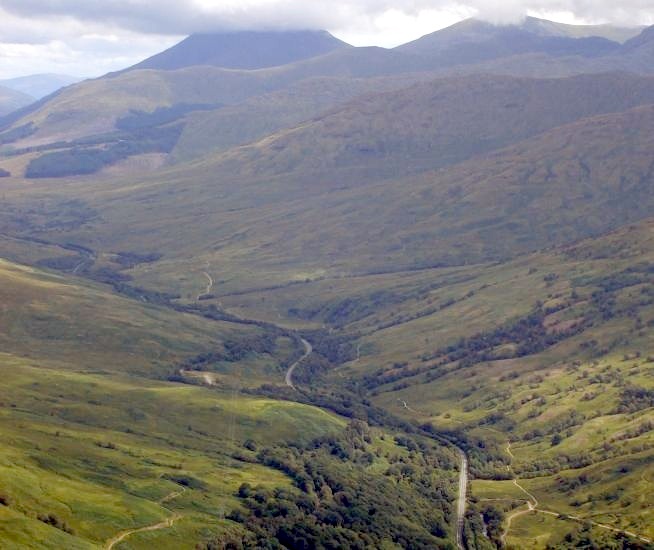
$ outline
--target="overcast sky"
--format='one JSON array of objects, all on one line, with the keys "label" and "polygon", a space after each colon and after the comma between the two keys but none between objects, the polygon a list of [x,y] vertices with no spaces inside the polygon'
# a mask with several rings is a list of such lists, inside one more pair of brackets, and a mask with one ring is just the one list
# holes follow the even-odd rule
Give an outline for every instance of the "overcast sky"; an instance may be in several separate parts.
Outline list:
[{"label": "overcast sky", "polygon": [[0,79],[29,74],[49,72],[85,76],[95,76],[128,66],[172,45],[189,33],[233,29],[325,29],[354,45],[395,46],[452,24],[467,17],[476,16],[497,23],[517,22],[527,14],[568,23],[609,23],[634,26],[654,24],[654,0],[320,0],[0,0]]}]

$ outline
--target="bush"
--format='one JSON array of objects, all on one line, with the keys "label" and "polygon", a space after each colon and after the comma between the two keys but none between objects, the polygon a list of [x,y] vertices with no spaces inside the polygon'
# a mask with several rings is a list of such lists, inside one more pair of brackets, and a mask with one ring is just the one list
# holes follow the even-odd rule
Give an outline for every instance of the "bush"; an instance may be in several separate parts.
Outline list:
[{"label": "bush", "polygon": [[42,522],[56,528],[69,534],[73,534],[73,530],[62,520],[54,514],[51,513],[46,515],[38,515],[37,519]]}]

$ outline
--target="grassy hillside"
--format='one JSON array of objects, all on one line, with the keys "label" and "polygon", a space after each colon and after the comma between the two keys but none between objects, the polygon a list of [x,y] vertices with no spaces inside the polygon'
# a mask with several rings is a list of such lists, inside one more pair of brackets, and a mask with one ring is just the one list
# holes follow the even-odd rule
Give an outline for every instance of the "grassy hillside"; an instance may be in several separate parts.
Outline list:
[{"label": "grassy hillside", "polygon": [[227,323],[213,322],[193,315],[172,313],[154,306],[147,307],[135,301],[115,295],[100,286],[80,285],[60,275],[49,274],[2,261],[0,265],[0,276],[3,282],[0,293],[4,307],[0,313],[0,322],[4,328],[0,336],[3,348],[20,357],[38,361],[44,358],[60,366],[70,364],[73,369],[85,372],[130,373],[162,379],[174,372],[174,366],[203,352],[224,350],[224,342],[252,339],[262,335],[260,330]]},{"label": "grassy hillside", "polygon": [[[269,318],[281,317],[290,326],[305,327],[320,350],[333,360],[333,364],[314,362],[305,366],[311,384],[354,387],[384,409],[467,439],[473,475],[472,494],[474,506],[501,509],[507,544],[515,548],[567,548],[564,535],[569,532],[570,547],[580,538],[591,537],[600,548],[616,543],[614,529],[627,531],[633,544],[652,538],[652,500],[649,488],[654,450],[652,404],[654,353],[651,335],[654,318],[653,284],[654,222],[648,220],[604,236],[519,258],[507,263],[332,279],[223,297],[223,301],[232,311]],[[528,513],[528,501],[540,511]],[[587,533],[583,524],[593,521]]]},{"label": "grassy hillside", "polygon": [[[0,428],[5,442],[0,458],[0,475],[3,505],[0,511],[0,539],[6,548],[81,547],[95,548],[128,529],[151,525],[173,516],[177,521],[171,531],[159,535],[165,548],[194,548],[196,543],[239,533],[239,527],[224,518],[238,503],[234,496],[241,482],[270,487],[292,487],[289,479],[274,470],[233,458],[245,440],[250,439],[266,444],[290,438],[313,437],[340,430],[342,421],[305,406],[222,393],[195,387],[100,375],[73,373],[56,364],[35,365],[31,360],[5,356],[0,361],[6,374],[1,399]],[[147,540],[135,545],[138,549],[147,547]]]},{"label": "grassy hillside", "polygon": [[[302,180],[303,185],[342,187],[392,177],[398,177],[449,165],[492,151],[551,129],[590,116],[621,111],[651,103],[654,98],[654,88],[652,79],[618,74],[607,74],[563,79],[518,79],[506,77],[481,76],[441,79],[373,97],[363,97],[344,107],[293,128],[281,132],[217,160],[226,170],[225,176],[275,177],[284,174],[286,179]],[[214,159],[212,169],[217,170]]]},{"label": "grassy hillside", "polygon": [[335,77],[317,77],[300,81],[281,90],[253,97],[239,104],[227,106],[210,112],[192,113],[185,118],[185,127],[171,156],[175,162],[202,157],[217,151],[221,151],[256,141],[266,136],[316,117],[357,97],[404,88],[422,79],[430,79],[428,75],[408,75],[393,77],[364,79]]},{"label": "grassy hillside", "polygon": [[[649,157],[652,108],[644,107],[632,111],[585,119],[547,132],[498,152],[436,172],[364,185],[365,180],[345,180],[351,169],[346,164],[325,159],[312,171],[306,158],[298,147],[293,157],[300,166],[282,166],[256,160],[257,153],[280,164],[287,149],[274,156],[277,141],[284,141],[284,135],[221,155],[218,159],[186,165],[127,184],[108,179],[90,185],[82,179],[53,187],[48,181],[39,188],[43,198],[35,210],[20,185],[7,191],[14,211],[5,221],[7,229],[65,242],[77,242],[104,253],[126,252],[164,254],[164,259],[134,266],[129,272],[139,284],[194,299],[206,286],[206,271],[215,282],[211,292],[217,296],[327,277],[475,263],[498,259],[595,234],[647,216],[651,209]],[[359,165],[361,171],[384,164],[373,155]],[[65,207],[72,195],[82,203]],[[388,158],[397,158],[394,148]]]},{"label": "grassy hillside", "polygon": [[[109,75],[105,77],[76,84],[47,100],[34,109],[4,127],[0,139],[19,149],[96,136],[115,130],[117,121],[132,111],[151,112],[158,108],[164,108],[182,104],[191,105],[219,106],[238,104],[250,98],[283,89],[295,83],[312,78],[364,78],[425,70],[417,65],[411,71],[405,56],[379,49],[346,49],[314,58],[277,67],[258,70],[225,69],[217,67],[193,66],[167,71],[147,69]],[[22,128],[24,134],[7,134],[8,130],[17,131]],[[389,68],[388,58],[394,59],[393,68]],[[31,125],[30,132],[23,130]]]}]

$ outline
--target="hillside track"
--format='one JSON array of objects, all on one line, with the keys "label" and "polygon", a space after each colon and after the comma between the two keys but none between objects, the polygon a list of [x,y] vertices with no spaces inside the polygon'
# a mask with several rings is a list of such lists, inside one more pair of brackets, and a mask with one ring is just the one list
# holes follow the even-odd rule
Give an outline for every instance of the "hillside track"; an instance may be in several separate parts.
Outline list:
[{"label": "hillside track", "polygon": [[[210,295],[213,289],[214,285],[214,279],[208,271],[202,271],[202,275],[207,279],[207,284],[203,292],[197,295],[196,300],[200,301],[202,297]],[[207,270],[210,268],[210,264],[207,262],[206,267]]]},{"label": "hillside track", "polygon": [[[581,517],[541,508],[536,497],[519,483],[518,478],[514,477],[513,484],[517,487],[528,497],[527,504],[528,509],[519,510],[506,517],[506,526],[501,538],[503,543],[506,544],[506,538],[509,532],[513,520],[528,513],[533,512],[540,513],[558,518],[562,518],[581,523],[590,523],[592,526],[627,536],[648,544],[653,544],[653,540],[628,530],[624,530]],[[507,453],[513,461],[515,457],[511,451],[511,443],[509,442],[506,448]],[[512,471],[510,464],[507,468]]]},{"label": "hillside track", "polygon": [[146,532],[150,532],[170,528],[172,528],[177,521],[183,517],[179,514],[175,513],[169,518],[161,522],[151,525],[139,528],[124,531],[117,535],[105,544],[105,550],[112,550],[118,544],[122,542],[129,537],[135,534]]}]

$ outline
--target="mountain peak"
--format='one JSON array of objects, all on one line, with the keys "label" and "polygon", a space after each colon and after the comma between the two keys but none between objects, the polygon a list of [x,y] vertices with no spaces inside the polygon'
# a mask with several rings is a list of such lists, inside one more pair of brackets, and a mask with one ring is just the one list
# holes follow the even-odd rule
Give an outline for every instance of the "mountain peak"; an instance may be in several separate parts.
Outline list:
[{"label": "mountain peak", "polygon": [[193,34],[175,46],[136,65],[132,69],[174,70],[190,66],[207,65],[231,69],[253,70],[282,65],[325,54],[335,50],[351,47],[325,31],[227,31],[207,34]]}]

